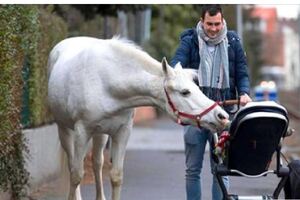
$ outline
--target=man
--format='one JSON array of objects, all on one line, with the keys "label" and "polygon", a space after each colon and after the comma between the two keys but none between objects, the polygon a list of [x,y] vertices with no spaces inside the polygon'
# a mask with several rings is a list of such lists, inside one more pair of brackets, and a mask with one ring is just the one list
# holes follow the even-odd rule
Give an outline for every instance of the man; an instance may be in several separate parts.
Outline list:
[{"label": "man", "polygon": [[[184,68],[193,68],[198,70],[198,79],[200,89],[210,98],[216,101],[222,101],[228,99],[235,99],[237,95],[240,97],[240,103],[244,105],[252,100],[249,96],[250,88],[249,80],[245,55],[237,35],[232,31],[227,31],[226,21],[223,17],[222,9],[220,5],[211,5],[203,6],[200,20],[195,28],[185,30],[181,35],[181,40],[175,55],[171,61],[171,65],[175,66],[179,61]],[[212,133],[207,129],[188,126],[184,128],[185,155],[186,157],[186,192],[187,200],[201,200],[201,172],[206,143],[212,140]],[[217,200],[222,199],[222,193],[215,177],[213,177],[212,196],[213,200]],[[223,180],[227,188],[229,184],[228,176],[223,178]],[[211,158],[211,169],[214,163]]]}]

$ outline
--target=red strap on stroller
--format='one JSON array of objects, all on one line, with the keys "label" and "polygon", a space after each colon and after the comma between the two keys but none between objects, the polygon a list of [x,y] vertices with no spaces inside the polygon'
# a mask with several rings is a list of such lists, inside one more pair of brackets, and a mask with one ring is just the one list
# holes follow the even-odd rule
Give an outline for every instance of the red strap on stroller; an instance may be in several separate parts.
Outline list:
[{"label": "red strap on stroller", "polygon": [[214,146],[219,147],[223,150],[225,146],[225,142],[229,140],[230,134],[229,135],[228,131],[223,131],[219,138],[219,140],[217,144]]},{"label": "red strap on stroller", "polygon": [[224,154],[225,144],[229,139],[230,137],[230,135],[228,131],[223,131],[220,136],[219,135],[218,141],[215,145],[214,153],[217,155],[225,156],[222,154]]}]

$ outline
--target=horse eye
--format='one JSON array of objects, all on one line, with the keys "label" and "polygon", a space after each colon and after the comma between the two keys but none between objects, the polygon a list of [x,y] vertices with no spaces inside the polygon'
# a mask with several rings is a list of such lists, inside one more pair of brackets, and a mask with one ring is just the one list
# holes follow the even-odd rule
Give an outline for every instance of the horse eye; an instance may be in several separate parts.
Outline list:
[{"label": "horse eye", "polygon": [[185,89],[180,92],[180,93],[182,96],[186,96],[190,95],[191,92],[187,89]]}]

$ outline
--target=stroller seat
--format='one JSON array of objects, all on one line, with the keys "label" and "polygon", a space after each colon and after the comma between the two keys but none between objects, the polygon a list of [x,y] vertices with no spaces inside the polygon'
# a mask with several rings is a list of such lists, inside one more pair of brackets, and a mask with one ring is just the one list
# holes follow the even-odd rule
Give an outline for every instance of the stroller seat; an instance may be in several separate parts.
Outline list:
[{"label": "stroller seat", "polygon": [[237,113],[233,120],[229,130],[230,136],[230,143],[227,153],[228,164],[227,164],[228,168],[237,170],[249,175],[258,175],[268,170],[273,154],[278,146],[282,137],[286,134],[289,122],[286,109],[277,103],[270,101],[264,102],[252,102],[248,104]]},{"label": "stroller seat", "polygon": [[[286,109],[282,106],[272,101],[264,101],[262,102],[251,102],[237,112],[233,118],[231,125],[228,131],[230,136],[225,145],[225,157],[221,158],[218,155],[218,162],[214,170],[216,176],[223,192],[224,199],[238,199],[236,195],[229,195],[223,182],[222,176],[234,176],[257,177],[263,176],[269,173],[277,174],[278,177],[283,177],[274,192],[273,197],[262,197],[262,199],[277,198],[281,190],[289,172],[287,168],[282,167],[280,158],[281,144],[281,139],[286,136],[289,123]],[[277,161],[275,170],[269,170],[269,168],[274,152],[277,152]]]}]

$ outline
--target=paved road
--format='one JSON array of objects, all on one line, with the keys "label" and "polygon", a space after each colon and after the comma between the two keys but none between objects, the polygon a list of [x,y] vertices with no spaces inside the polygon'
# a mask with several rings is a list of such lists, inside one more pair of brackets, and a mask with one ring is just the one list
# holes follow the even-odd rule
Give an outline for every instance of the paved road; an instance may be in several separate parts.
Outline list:
[{"label": "paved road", "polygon": [[[184,169],[184,156],[183,149],[184,149],[182,133],[182,127],[178,126],[167,119],[164,119],[142,127],[135,127],[132,135],[129,141],[128,148],[125,161],[124,182],[122,193],[122,200],[151,200],[155,199],[162,200],[185,200]],[[275,175],[270,174],[266,177],[258,179],[248,179],[241,177],[231,177],[231,188],[230,192],[245,195],[251,195],[272,194],[279,180]],[[211,194],[210,190],[211,182],[211,178],[208,153],[206,153],[204,166],[203,189],[203,199],[211,199]],[[95,189],[93,184],[82,186],[82,194],[85,200],[94,200],[95,196]],[[108,180],[105,180],[106,196],[109,200],[110,185]]]},{"label": "paved road", "polygon": [[[182,127],[173,123],[169,119],[164,119],[142,126],[135,127],[128,144],[128,148],[125,160],[124,183],[121,198],[123,200],[185,200],[184,177],[184,159],[183,146]],[[272,194],[279,180],[275,175],[267,175],[269,176],[257,179],[248,179],[240,177],[231,177],[231,188],[230,192],[245,195],[251,195]],[[203,170],[204,174],[202,182],[203,184],[203,200],[211,199],[211,194],[210,190],[211,182],[211,177],[207,153],[206,153],[204,166]],[[95,200],[95,191],[94,184],[85,184],[81,188],[83,200]],[[47,196],[35,198],[39,200],[61,200],[63,199],[60,195],[54,194],[52,190]],[[109,181],[105,179],[105,186],[106,196],[108,200],[110,199],[110,186]],[[54,191],[58,190],[54,187]]]},{"label": "paved road", "polygon": [[[151,200],[155,199],[160,200],[185,200],[184,179],[184,156],[182,152],[170,151],[157,151],[147,150],[135,151],[129,150],[127,154],[125,165],[125,174],[124,185],[122,193],[122,200]],[[237,192],[244,195],[263,194],[272,194],[273,190],[276,186],[277,181],[276,177],[269,177],[253,180],[254,179],[249,180],[242,178],[231,178],[231,184],[232,192]],[[203,200],[211,199],[210,187],[211,183],[211,176],[209,173],[204,173],[203,182]],[[82,195],[84,196],[84,200],[95,200],[95,190],[94,185],[84,185],[82,188]],[[110,191],[108,179],[105,182],[105,187],[106,191]],[[204,168],[205,172],[209,172],[209,167],[207,166],[208,160],[206,155],[206,164]],[[106,196],[109,197],[109,192],[106,192]]]}]

